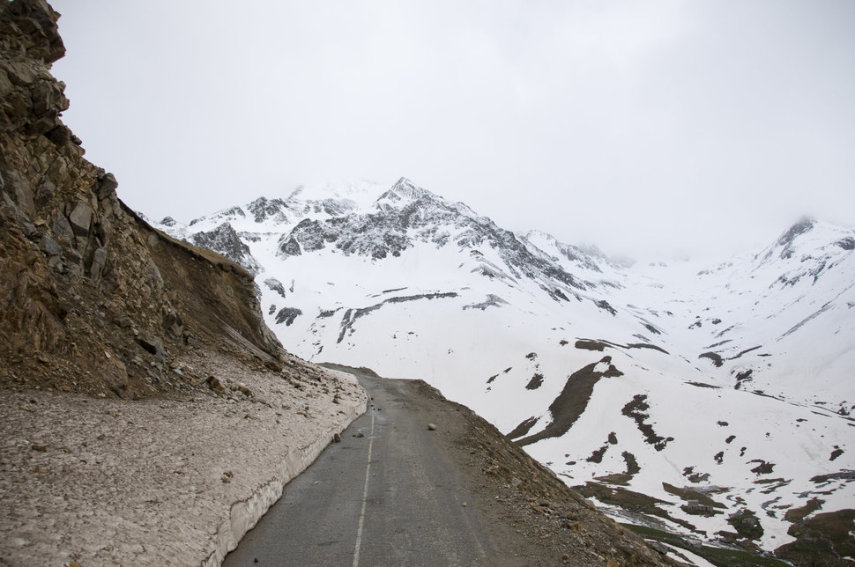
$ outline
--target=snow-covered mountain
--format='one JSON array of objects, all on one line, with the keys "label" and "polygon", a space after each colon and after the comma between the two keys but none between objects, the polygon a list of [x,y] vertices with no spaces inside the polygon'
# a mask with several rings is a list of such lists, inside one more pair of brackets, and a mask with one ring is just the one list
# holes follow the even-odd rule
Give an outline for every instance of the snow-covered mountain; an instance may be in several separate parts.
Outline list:
[{"label": "snow-covered mountain", "polygon": [[469,209],[401,179],[391,189],[368,185],[297,191],[285,199],[260,199],[182,225],[169,218],[159,224],[163,231],[230,256],[255,274],[268,323],[289,350],[309,360],[371,367],[383,376],[422,378],[486,417],[572,485],[580,487],[616,517],[706,539],[751,539],[769,550],[794,540],[787,529],[813,514],[851,508],[855,499],[855,385],[855,232],[806,218],[763,250],[711,267],[680,263],[629,266],[595,251],[567,245],[542,232],[515,235]]}]

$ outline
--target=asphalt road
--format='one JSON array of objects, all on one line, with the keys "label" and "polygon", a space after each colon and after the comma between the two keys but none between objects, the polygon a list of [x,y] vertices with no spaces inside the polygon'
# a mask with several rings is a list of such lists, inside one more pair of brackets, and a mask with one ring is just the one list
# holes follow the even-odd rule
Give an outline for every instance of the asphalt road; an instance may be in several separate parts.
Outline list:
[{"label": "asphalt road", "polygon": [[359,374],[358,379],[373,397],[369,410],[344,432],[340,443],[334,443],[302,474],[288,484],[282,497],[226,558],[225,567],[254,566],[381,566],[385,565],[430,566],[474,565],[485,562],[493,553],[489,537],[476,510],[439,438],[443,434],[441,422],[435,432],[427,428],[427,417],[418,399],[407,395],[405,383]]}]

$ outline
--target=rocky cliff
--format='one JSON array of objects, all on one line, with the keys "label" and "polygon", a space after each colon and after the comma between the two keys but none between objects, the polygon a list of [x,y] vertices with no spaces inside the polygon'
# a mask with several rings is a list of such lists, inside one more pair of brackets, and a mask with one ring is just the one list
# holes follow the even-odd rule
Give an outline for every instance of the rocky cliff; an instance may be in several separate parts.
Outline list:
[{"label": "rocky cliff", "polygon": [[216,565],[279,496],[287,482],[306,467],[366,406],[366,393],[353,381],[331,374],[287,354],[262,321],[253,277],[243,268],[217,254],[175,240],[154,229],[119,201],[115,177],[85,160],[81,143],[59,119],[69,102],[49,68],[65,51],[56,26],[59,15],[43,0],[1,0],[0,5],[0,416],[0,565]]},{"label": "rocky cliff", "polygon": [[59,115],[69,106],[62,83],[51,77],[50,66],[66,52],[56,26],[58,15],[44,0],[20,0],[0,5],[0,266],[0,384],[13,387],[46,388],[133,397],[188,387],[193,382],[176,361],[178,354],[205,345],[228,349],[274,367],[278,365],[282,347],[261,321],[252,275],[231,261],[172,239],[155,230],[126,207],[116,195],[116,177],[86,161],[81,143],[62,122]]}]

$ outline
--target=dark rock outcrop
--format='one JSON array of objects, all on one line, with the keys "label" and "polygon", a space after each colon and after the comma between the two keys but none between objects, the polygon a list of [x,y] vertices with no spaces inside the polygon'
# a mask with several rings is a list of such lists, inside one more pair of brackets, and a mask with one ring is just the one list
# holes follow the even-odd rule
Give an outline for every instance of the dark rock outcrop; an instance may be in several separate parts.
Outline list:
[{"label": "dark rock outcrop", "polygon": [[253,274],[257,274],[261,267],[252,255],[248,246],[242,241],[237,233],[229,223],[223,223],[211,231],[195,233],[192,237],[192,243],[196,245],[216,252],[238,264]]},{"label": "dark rock outcrop", "polygon": [[283,323],[287,326],[291,326],[298,316],[302,315],[302,310],[295,308],[284,307],[280,309],[276,315],[275,320],[278,325]]}]

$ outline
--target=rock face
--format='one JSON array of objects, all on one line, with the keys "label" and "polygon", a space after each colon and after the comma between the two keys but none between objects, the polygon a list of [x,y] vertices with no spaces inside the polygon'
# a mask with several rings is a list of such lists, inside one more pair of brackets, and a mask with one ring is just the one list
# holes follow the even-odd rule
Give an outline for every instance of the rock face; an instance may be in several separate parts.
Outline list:
[{"label": "rock face", "polygon": [[118,200],[116,177],[84,160],[80,142],[59,119],[69,104],[63,85],[52,77],[49,66],[66,52],[55,23],[59,16],[44,0],[18,0],[0,4],[0,361],[0,385],[137,396],[187,387],[187,379],[170,367],[178,354],[203,344],[227,349],[276,366],[282,347],[262,322],[251,274],[238,265],[219,256],[172,239],[155,230]]}]

